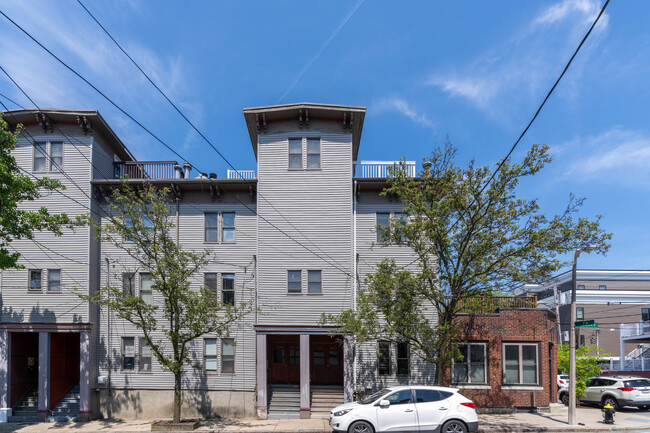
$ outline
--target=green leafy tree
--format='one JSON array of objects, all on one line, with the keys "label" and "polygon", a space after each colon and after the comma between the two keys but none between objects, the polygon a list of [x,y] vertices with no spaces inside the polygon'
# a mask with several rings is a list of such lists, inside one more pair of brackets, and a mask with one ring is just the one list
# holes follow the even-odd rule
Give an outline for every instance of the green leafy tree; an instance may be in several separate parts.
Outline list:
[{"label": "green leafy tree", "polygon": [[[209,262],[211,254],[207,249],[199,252],[186,251],[173,240],[174,223],[168,212],[169,190],[165,188],[158,189],[147,183],[140,189],[133,189],[125,180],[120,188],[113,189],[111,196],[107,198],[109,211],[107,221],[96,228],[102,241],[111,244],[127,253],[141,269],[150,273],[153,292],[160,295],[162,303],[149,302],[133,293],[125,294],[119,287],[105,286],[92,296],[81,296],[98,305],[109,307],[119,317],[131,323],[141,331],[154,356],[162,367],[174,375],[174,394],[173,421],[179,423],[182,403],[181,382],[185,366],[191,365],[190,352],[190,342],[207,334],[228,337],[231,326],[252,310],[251,302],[243,302],[233,305],[221,302],[216,294],[205,287],[195,290],[190,287],[190,278]],[[164,338],[159,338],[161,332]]]},{"label": "green leafy tree", "polygon": [[67,226],[71,227],[85,224],[85,220],[81,218],[71,218],[66,214],[51,214],[46,207],[42,207],[37,210],[27,210],[20,207],[22,203],[36,200],[48,192],[66,188],[57,180],[47,178],[33,179],[28,175],[22,173],[11,153],[16,148],[16,140],[20,132],[20,127],[14,132],[10,131],[6,122],[0,118],[0,270],[23,267],[18,264],[20,253],[7,249],[9,245],[13,240],[24,239],[33,239],[35,233],[39,231],[48,230],[59,236],[63,235],[62,228]]},{"label": "green leafy tree", "polygon": [[360,289],[357,308],[324,317],[322,321],[335,324],[355,337],[357,343],[382,338],[409,342],[419,355],[436,365],[437,380],[440,384],[440,373],[459,353],[456,343],[462,330],[462,324],[454,318],[475,297],[507,292],[521,283],[543,281],[568,263],[561,255],[586,245],[598,245],[598,252],[605,253],[611,235],[601,229],[598,217],[591,219],[575,216],[584,201],[571,195],[565,210],[549,218],[540,212],[538,202],[517,197],[517,187],[522,179],[534,176],[551,160],[547,146],[534,145],[518,165],[506,160],[487,187],[492,171],[489,166],[477,167],[472,160],[465,168],[454,165],[455,149],[447,143],[423,161],[423,168],[418,177],[409,177],[405,161],[394,166],[387,180],[388,185],[381,194],[398,198],[409,218],[395,218],[388,227],[378,227],[386,243],[403,245],[413,250],[415,259],[412,266],[401,267],[390,257],[377,264],[375,272],[367,276],[365,288]]},{"label": "green leafy tree", "polygon": [[[609,353],[603,353],[599,347],[595,346],[581,346],[576,349],[576,395],[577,401],[586,394],[586,381],[591,377],[599,375],[601,370],[598,364],[603,362],[605,358],[609,357]],[[558,371],[564,372],[568,372],[570,368],[570,344],[564,344],[559,346],[557,351]]]}]

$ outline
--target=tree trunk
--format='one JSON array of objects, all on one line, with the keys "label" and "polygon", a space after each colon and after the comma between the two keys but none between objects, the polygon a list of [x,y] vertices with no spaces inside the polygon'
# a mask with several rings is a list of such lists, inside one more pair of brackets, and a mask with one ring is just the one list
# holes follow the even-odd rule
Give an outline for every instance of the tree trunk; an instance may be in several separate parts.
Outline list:
[{"label": "tree trunk", "polygon": [[175,388],[174,389],[174,396],[173,419],[173,423],[179,423],[181,418],[182,395],[181,394],[181,372],[179,371],[174,373]]}]

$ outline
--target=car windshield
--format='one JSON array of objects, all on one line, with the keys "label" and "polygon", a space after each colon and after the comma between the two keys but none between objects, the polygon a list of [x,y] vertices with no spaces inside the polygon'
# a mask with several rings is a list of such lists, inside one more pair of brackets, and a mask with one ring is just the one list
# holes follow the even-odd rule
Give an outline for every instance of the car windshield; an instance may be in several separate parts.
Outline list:
[{"label": "car windshield", "polygon": [[385,388],[375,393],[364,399],[359,402],[361,404],[368,404],[372,403],[376,401],[393,390],[389,389],[391,388]]}]

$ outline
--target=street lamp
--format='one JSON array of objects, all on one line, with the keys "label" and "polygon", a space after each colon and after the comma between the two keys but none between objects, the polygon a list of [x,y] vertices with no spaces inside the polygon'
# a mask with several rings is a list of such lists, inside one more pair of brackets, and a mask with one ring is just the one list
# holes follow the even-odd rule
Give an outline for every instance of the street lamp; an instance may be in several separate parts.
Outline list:
[{"label": "street lamp", "polygon": [[568,419],[568,425],[576,425],[575,415],[576,413],[576,343],[575,322],[577,317],[576,310],[576,291],[577,287],[576,276],[576,267],[577,259],[582,252],[590,252],[599,247],[595,245],[585,247],[576,249],[574,253],[573,261],[572,274],[571,304],[570,315],[570,332],[569,339],[570,349],[569,396]]}]

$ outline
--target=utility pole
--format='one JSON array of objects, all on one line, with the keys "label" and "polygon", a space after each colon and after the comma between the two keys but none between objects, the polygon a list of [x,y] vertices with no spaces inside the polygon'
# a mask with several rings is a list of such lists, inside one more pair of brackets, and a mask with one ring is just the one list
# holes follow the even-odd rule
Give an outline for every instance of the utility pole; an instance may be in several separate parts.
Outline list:
[{"label": "utility pole", "polygon": [[582,248],[576,249],[574,253],[572,271],[571,305],[570,320],[570,361],[569,386],[568,425],[576,425],[576,421],[575,417],[576,413],[576,329],[575,325],[576,319],[576,290],[577,292],[576,269],[577,259],[581,252],[589,252],[592,250],[597,248],[597,246],[590,246]]},{"label": "utility pole", "polygon": [[556,315],[557,337],[558,341],[558,345],[562,345],[562,337],[561,322],[559,310],[559,296],[557,288],[557,284],[553,287],[554,295],[555,309]]}]

